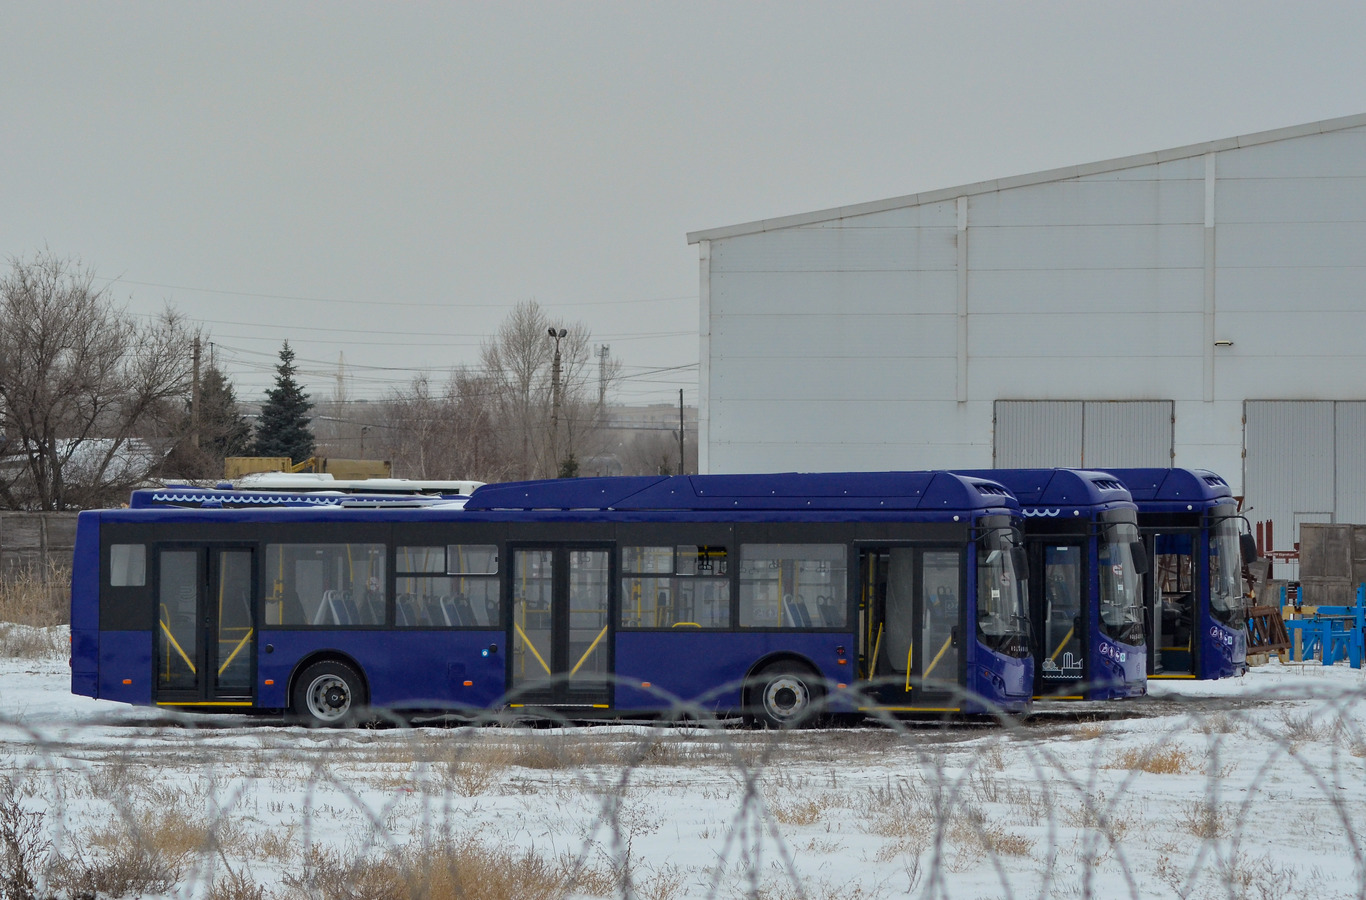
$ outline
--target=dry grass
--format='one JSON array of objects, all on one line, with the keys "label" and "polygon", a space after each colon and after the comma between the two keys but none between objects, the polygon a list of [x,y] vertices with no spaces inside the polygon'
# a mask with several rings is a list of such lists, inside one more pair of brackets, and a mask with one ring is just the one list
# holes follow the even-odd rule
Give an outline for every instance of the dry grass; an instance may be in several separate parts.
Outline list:
[{"label": "dry grass", "polygon": [[52,564],[41,568],[20,567],[0,575],[0,622],[44,628],[69,624],[70,606],[70,570]]},{"label": "dry grass", "polygon": [[1117,844],[1125,839],[1133,822],[1137,820],[1136,816],[1127,811],[1114,810],[1104,793],[1098,793],[1091,797],[1084,797],[1079,804],[1064,803],[1062,807],[1066,823],[1071,826],[1080,830],[1099,834],[1112,844]]},{"label": "dry grass", "polygon": [[827,807],[824,803],[808,799],[789,804],[774,804],[769,807],[774,818],[779,822],[785,825],[806,826],[811,825],[817,822]]},{"label": "dry grass", "polygon": [[1103,766],[1110,769],[1136,770],[1151,774],[1192,774],[1200,771],[1200,762],[1188,751],[1177,745],[1171,744],[1153,744],[1140,748],[1134,748],[1122,751],[1114,762]]},{"label": "dry grass", "polygon": [[1280,718],[1285,730],[1286,740],[1293,746],[1310,742],[1332,741],[1342,733],[1340,723],[1322,721],[1312,713],[1296,715],[1288,711],[1283,713]]},{"label": "dry grass", "polygon": [[935,817],[931,809],[925,787],[919,779],[900,779],[869,790],[865,806],[869,812],[863,820],[869,832],[879,836],[922,845],[926,843],[935,826]]},{"label": "dry grass", "polygon": [[1074,740],[1094,740],[1102,738],[1108,733],[1108,729],[1103,723],[1095,722],[1088,722],[1077,726],[1073,731],[1072,734]]},{"label": "dry grass", "polygon": [[263,885],[256,882],[246,870],[231,871],[227,869],[222,877],[215,879],[207,900],[265,900],[272,896]]},{"label": "dry grass", "polygon": [[952,818],[945,833],[950,843],[964,856],[975,857],[981,854],[1021,857],[1028,856],[1034,846],[1034,840],[1010,832],[979,808],[969,807],[959,811]]},{"label": "dry grass", "polygon": [[1221,807],[1202,801],[1195,801],[1183,805],[1178,813],[1176,823],[1181,829],[1200,839],[1211,840],[1230,834],[1231,828],[1228,816]]},{"label": "dry grass", "polygon": [[581,865],[567,857],[553,861],[529,851],[520,852],[487,846],[470,836],[439,845],[413,844],[379,858],[315,848],[307,855],[302,872],[283,877],[290,894],[317,900],[410,900],[416,896],[430,900],[452,900],[477,897],[489,900],[561,900],[574,894],[609,895],[618,887],[618,878],[611,872]]},{"label": "dry grass", "polygon": [[0,622],[0,658],[34,659],[65,658],[70,654],[69,630],[64,626],[53,626],[41,627]]}]

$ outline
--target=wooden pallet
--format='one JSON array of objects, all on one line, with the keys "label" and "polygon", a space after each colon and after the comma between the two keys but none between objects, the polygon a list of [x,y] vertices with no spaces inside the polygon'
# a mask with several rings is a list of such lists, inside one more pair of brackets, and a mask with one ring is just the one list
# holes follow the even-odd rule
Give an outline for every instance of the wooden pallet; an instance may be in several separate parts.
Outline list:
[{"label": "wooden pallet", "polygon": [[1257,654],[1283,653],[1289,650],[1291,643],[1286,630],[1280,608],[1275,606],[1255,606],[1248,609],[1248,655]]}]

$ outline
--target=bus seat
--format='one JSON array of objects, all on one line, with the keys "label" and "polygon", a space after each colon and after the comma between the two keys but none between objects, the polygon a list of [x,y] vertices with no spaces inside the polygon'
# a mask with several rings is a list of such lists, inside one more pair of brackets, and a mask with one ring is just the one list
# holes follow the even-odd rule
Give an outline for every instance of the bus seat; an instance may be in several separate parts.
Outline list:
[{"label": "bus seat", "polygon": [[359,610],[351,591],[340,591],[339,601],[341,609],[341,613],[346,620],[338,624],[346,624],[350,625],[361,624],[361,618]]},{"label": "bus seat", "polygon": [[382,625],[385,621],[384,603],[381,595],[373,591],[366,591],[364,598],[364,605],[365,615],[362,620],[362,624]]},{"label": "bus seat", "polygon": [[800,597],[795,598],[791,595],[784,595],[784,602],[789,620],[792,626],[800,628],[812,628],[812,620],[805,603]]},{"label": "bus seat", "polygon": [[478,626],[479,623],[468,599],[464,594],[454,596],[454,602],[457,613],[458,624],[470,627]]},{"label": "bus seat", "polygon": [[417,623],[417,618],[412,608],[413,602],[413,595],[404,593],[396,596],[396,624],[401,627],[414,627]]},{"label": "bus seat", "polygon": [[823,623],[825,627],[839,627],[842,623],[838,608],[832,596],[819,596],[817,599],[817,607]]},{"label": "bus seat", "polygon": [[315,625],[340,624],[333,601],[336,591],[328,590],[323,593],[311,623]]},{"label": "bus seat", "polygon": [[304,611],[303,605],[296,589],[290,588],[285,590],[282,595],[282,601],[281,624],[303,624],[308,621]]}]

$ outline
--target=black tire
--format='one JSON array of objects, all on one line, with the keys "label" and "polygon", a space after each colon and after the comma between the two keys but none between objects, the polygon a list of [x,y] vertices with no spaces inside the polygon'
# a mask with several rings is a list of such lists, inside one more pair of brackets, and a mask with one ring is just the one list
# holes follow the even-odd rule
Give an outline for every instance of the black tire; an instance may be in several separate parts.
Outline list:
[{"label": "black tire", "polygon": [[368,701],[363,681],[360,675],[352,666],[338,661],[328,660],[309,665],[296,679],[291,697],[291,713],[295,720],[310,727],[343,727],[352,725],[361,720],[361,713]]},{"label": "black tire", "polygon": [[795,662],[779,662],[767,666],[756,675],[750,690],[749,708],[756,722],[771,728],[791,728],[808,727],[817,723],[816,709],[819,705],[823,692],[816,675],[810,668]]}]

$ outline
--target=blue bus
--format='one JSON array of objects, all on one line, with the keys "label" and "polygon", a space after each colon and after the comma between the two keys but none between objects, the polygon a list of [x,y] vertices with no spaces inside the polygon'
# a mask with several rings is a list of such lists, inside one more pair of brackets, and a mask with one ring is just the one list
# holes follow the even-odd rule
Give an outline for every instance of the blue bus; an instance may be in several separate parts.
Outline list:
[{"label": "blue bus", "polygon": [[72,593],[72,684],[74,693],[123,702],[187,708],[285,711],[312,725],[350,723],[362,709],[473,712],[509,708],[579,717],[670,713],[677,697],[721,714],[747,714],[775,726],[801,723],[817,710],[865,714],[1024,711],[1031,701],[1033,674],[1027,646],[1018,503],[1007,489],[989,480],[939,472],[597,478],[487,485],[461,501],[327,502],[297,496],[274,506],[212,494],[138,500],[137,508],[83,512],[78,520]]},{"label": "blue bus", "polygon": [[1137,507],[1124,485],[1111,473],[1070,469],[998,469],[965,473],[998,481],[1013,492],[1022,506],[1025,540],[1029,555],[1029,592],[1036,698],[1104,700],[1146,695],[1147,656],[1141,583],[1148,559],[1137,528]]},{"label": "blue bus", "polygon": [[1242,573],[1243,562],[1257,557],[1229,485],[1222,477],[1208,470],[1131,468],[1107,470],[1126,485],[1137,504],[1139,528],[1152,563],[1143,585],[1148,624],[1148,678],[1215,679],[1245,674],[1247,667],[1247,625]]}]

